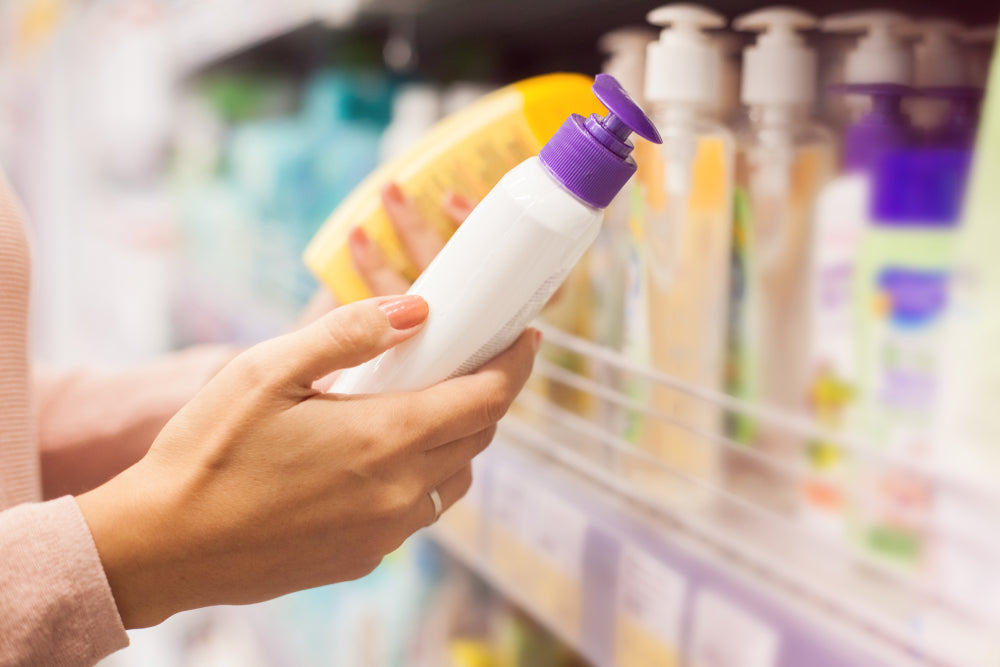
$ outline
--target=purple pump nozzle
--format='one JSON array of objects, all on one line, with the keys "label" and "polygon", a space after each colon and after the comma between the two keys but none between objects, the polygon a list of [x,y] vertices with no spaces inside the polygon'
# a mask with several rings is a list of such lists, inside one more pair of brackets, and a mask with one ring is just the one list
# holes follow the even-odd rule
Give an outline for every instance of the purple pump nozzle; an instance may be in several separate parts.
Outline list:
[{"label": "purple pump nozzle", "polygon": [[632,132],[654,143],[662,142],[659,134],[652,122],[621,86],[615,78],[606,74],[598,74],[593,85],[593,92],[610,112],[603,118],[593,113],[586,121],[579,114],[572,114],[539,153],[539,159],[559,182],[576,196],[588,204],[597,208],[606,208],[636,170],[636,164],[631,155],[634,145],[627,140]]},{"label": "purple pump nozzle", "polygon": [[888,151],[909,146],[913,140],[913,131],[909,120],[901,108],[903,99],[914,94],[914,90],[908,86],[896,84],[842,84],[829,87],[831,91],[849,94],[859,94],[869,96],[873,106],[864,116],[846,128],[844,142],[844,162],[848,170],[869,170],[875,167],[880,159]]}]

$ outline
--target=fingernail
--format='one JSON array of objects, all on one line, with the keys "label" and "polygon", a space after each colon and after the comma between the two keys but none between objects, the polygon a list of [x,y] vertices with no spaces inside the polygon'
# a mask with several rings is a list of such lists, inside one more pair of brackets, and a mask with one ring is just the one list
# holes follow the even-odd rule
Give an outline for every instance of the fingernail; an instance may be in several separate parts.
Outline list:
[{"label": "fingernail", "polygon": [[401,203],[405,201],[405,196],[398,184],[393,182],[386,186],[383,192],[386,198],[394,202]]},{"label": "fingernail", "polygon": [[391,327],[398,330],[404,330],[409,329],[423,322],[427,317],[429,309],[427,303],[422,297],[415,295],[405,295],[379,304],[378,308],[384,312]]},{"label": "fingernail", "polygon": [[367,249],[370,243],[370,239],[365,231],[360,227],[355,227],[349,232],[348,241],[353,245],[362,249]]}]

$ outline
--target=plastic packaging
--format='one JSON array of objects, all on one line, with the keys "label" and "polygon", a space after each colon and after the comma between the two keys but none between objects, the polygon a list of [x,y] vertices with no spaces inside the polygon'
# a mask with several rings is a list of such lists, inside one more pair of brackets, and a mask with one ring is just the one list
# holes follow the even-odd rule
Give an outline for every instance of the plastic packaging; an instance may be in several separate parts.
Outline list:
[{"label": "plastic packaging", "polygon": [[510,345],[547,302],[597,235],[605,208],[636,170],[628,137],[633,131],[652,141],[660,140],[655,127],[611,76],[598,75],[593,91],[610,111],[606,117],[572,115],[538,154],[511,170],[479,204],[409,291],[424,297],[431,310],[424,328],[413,338],[361,366],[345,371],[334,385],[333,392],[364,393],[420,389],[453,376],[470,373]]},{"label": "plastic packaging", "polygon": [[979,556],[960,544],[934,543],[931,557],[939,570],[941,584],[947,594],[979,603],[986,617],[996,618],[1000,611],[998,603],[995,558],[998,541],[993,504],[980,502],[980,491],[992,493],[1000,476],[1000,412],[997,408],[1000,382],[1000,358],[995,351],[1000,334],[1000,311],[997,307],[1000,290],[1000,264],[994,260],[1000,236],[996,213],[1000,208],[1000,78],[1000,51],[994,56],[983,117],[955,250],[955,262],[949,293],[949,308],[940,348],[942,373],[936,403],[930,464],[945,477],[962,481],[959,485],[936,489],[935,504],[942,509],[934,515],[932,527],[948,531],[959,527],[985,541]]},{"label": "plastic packaging", "polygon": [[[762,33],[744,52],[742,100],[749,110],[748,123],[737,136],[734,270],[739,272],[733,307],[730,386],[733,393],[762,404],[792,412],[800,412],[806,387],[809,298],[809,262],[812,239],[812,213],[821,187],[833,176],[833,134],[812,119],[816,87],[816,55],[797,32],[815,27],[816,18],[800,10],[778,7],[762,9],[735,19],[736,29]],[[739,421],[736,437],[773,456],[797,461],[803,444],[786,432]],[[756,487],[784,509],[794,504],[797,494],[788,477],[766,470],[749,470],[742,460],[730,472]]]},{"label": "plastic packaging", "polygon": [[354,268],[347,243],[348,233],[359,225],[382,251],[393,268],[412,280],[419,272],[408,259],[381,204],[380,192],[391,180],[416,198],[416,204],[429,224],[446,239],[456,228],[442,210],[440,204],[445,191],[452,190],[474,201],[480,200],[507,171],[538,151],[571,112],[600,112],[600,107],[590,91],[591,79],[579,74],[558,73],[531,78],[493,92],[465,109],[441,121],[415,146],[401,156],[373,172],[334,212],[311,241],[304,254],[305,263],[316,276],[330,288],[340,303],[345,304],[371,295]]},{"label": "plastic packaging", "polygon": [[[926,464],[933,446],[930,438],[931,416],[941,378],[940,340],[948,299],[956,233],[972,149],[923,147],[889,151],[874,169],[869,223],[860,244],[855,275],[858,368],[858,417],[855,430],[871,443],[901,460]],[[920,475],[888,466],[858,481],[863,496],[880,500],[857,514],[862,545],[876,554],[910,566],[924,565],[926,558],[926,522],[932,510],[933,489]]]},{"label": "plastic packaging", "polygon": [[[575,304],[585,313],[589,330],[581,333],[600,345],[619,351],[623,350],[625,331],[625,301],[630,279],[630,229],[634,192],[644,172],[643,155],[636,153],[637,175],[615,198],[605,211],[605,219],[597,238],[579,268],[586,268],[588,289],[584,291],[582,303]],[[604,35],[599,42],[599,48],[608,55],[602,70],[620,81],[641,107],[649,108],[643,94],[647,45],[656,38],[656,31],[646,27],[629,27],[618,29]],[[600,401],[597,408],[600,412],[598,418],[612,433],[624,430],[624,410],[606,401]],[[622,376],[607,364],[593,364],[589,369],[594,379],[605,386],[621,388]],[[556,359],[563,367],[581,366],[587,360],[580,358]],[[576,400],[578,407],[590,397],[581,394]],[[651,145],[641,141],[636,143],[639,151]],[[564,291],[559,300],[576,295]],[[572,353],[559,351],[565,357]],[[556,382],[550,389],[557,390]]]},{"label": "plastic packaging", "polygon": [[[859,329],[855,290],[857,263],[864,234],[871,220],[869,208],[872,175],[885,154],[913,144],[913,131],[902,109],[903,98],[913,92],[909,87],[890,84],[859,84],[842,86],[841,92],[866,95],[872,98],[871,110],[846,128],[843,153],[846,172],[826,184],[817,200],[809,281],[811,310],[809,315],[807,392],[803,399],[814,420],[823,428],[831,431],[855,428],[857,421],[857,403],[860,372],[857,349]],[[842,534],[846,527],[846,502],[842,489],[845,461],[841,448],[823,440],[810,443],[807,464],[819,474],[805,483],[805,517],[819,526]]]},{"label": "plastic packaging", "polygon": [[[964,30],[963,26],[955,21],[938,18],[918,21],[911,32],[919,39],[914,46],[914,86],[921,90],[960,87],[968,84],[963,51],[959,39]],[[910,114],[915,126],[919,128],[931,128],[941,124],[948,112],[948,101],[935,97],[923,96],[910,101]]]},{"label": "plastic packaging", "polygon": [[[658,40],[648,46],[645,92],[664,145],[647,155],[635,230],[639,274],[643,278],[627,304],[627,356],[687,383],[718,390],[723,387],[732,211],[733,140],[728,129],[714,119],[719,93],[720,52],[704,29],[723,26],[722,15],[694,5],[670,5],[651,11],[647,20],[664,28]],[[717,452],[706,444],[706,434],[718,434],[722,428],[720,410],[662,386],[649,388],[638,384],[629,391],[675,421],[639,417],[630,422],[627,437],[686,475],[709,480],[717,476]],[[698,502],[687,484],[675,500]],[[658,488],[659,492],[671,494],[672,489]]]}]

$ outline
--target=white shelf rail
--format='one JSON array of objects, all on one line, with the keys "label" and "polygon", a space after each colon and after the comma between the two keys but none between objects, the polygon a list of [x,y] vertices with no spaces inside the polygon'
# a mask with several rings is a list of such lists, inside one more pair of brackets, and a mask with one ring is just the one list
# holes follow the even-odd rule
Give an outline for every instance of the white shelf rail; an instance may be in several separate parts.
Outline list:
[{"label": "white shelf rail", "polygon": [[[925,550],[944,548],[980,574],[1000,562],[997,542],[971,528],[940,521],[923,510],[894,506],[859,482],[893,470],[917,476],[933,489],[961,495],[980,515],[1000,518],[1000,505],[993,489],[973,488],[911,461],[895,459],[860,440],[822,431],[804,420],[680,382],[632,363],[617,353],[551,328],[545,328],[546,346],[563,358],[574,353],[583,372],[572,372],[540,355],[534,379],[503,423],[498,440],[480,466],[474,492],[436,530],[441,541],[598,665],[640,665],[658,650],[687,664],[780,665],[914,664],[968,666],[1000,665],[1000,615],[990,593],[1000,587],[1000,574],[971,588],[933,562],[901,562],[865,547],[849,512],[835,529],[806,519],[801,507],[776,505],[750,488],[733,487],[724,475],[709,475],[664,459],[623,432],[623,417],[663,422],[731,466],[747,464],[777,487],[796,489],[817,473],[802,461],[768,455],[730,437],[725,429],[692,424],[622,388],[637,379],[733,415],[750,418],[803,443],[820,439],[844,449],[855,463],[850,475],[834,478],[854,512],[890,512],[918,534]],[[711,639],[730,632],[748,632],[752,656],[731,656]],[[650,591],[636,590],[635,576],[653,581]],[[619,378],[619,387],[596,381],[593,376]],[[724,662],[706,662],[715,651]],[[598,364],[614,373],[593,373]]]}]

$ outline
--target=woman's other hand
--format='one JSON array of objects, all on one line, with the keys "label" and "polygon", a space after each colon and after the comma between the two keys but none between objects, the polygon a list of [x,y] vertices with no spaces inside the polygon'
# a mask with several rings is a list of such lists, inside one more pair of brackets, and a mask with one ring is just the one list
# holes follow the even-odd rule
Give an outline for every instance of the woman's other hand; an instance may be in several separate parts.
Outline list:
[{"label": "woman's other hand", "polygon": [[[390,183],[381,192],[383,206],[410,262],[422,273],[447,242],[433,229],[420,212],[412,198],[408,197],[396,183]],[[382,252],[360,227],[356,227],[348,237],[349,249],[355,269],[372,294],[378,296],[406,293],[411,283],[390,265]],[[331,310],[337,305],[334,297],[329,290],[321,286],[314,295],[301,316],[297,327],[305,326]],[[441,203],[442,209],[456,227],[466,219],[474,207],[474,203],[455,193],[447,193]]]}]

